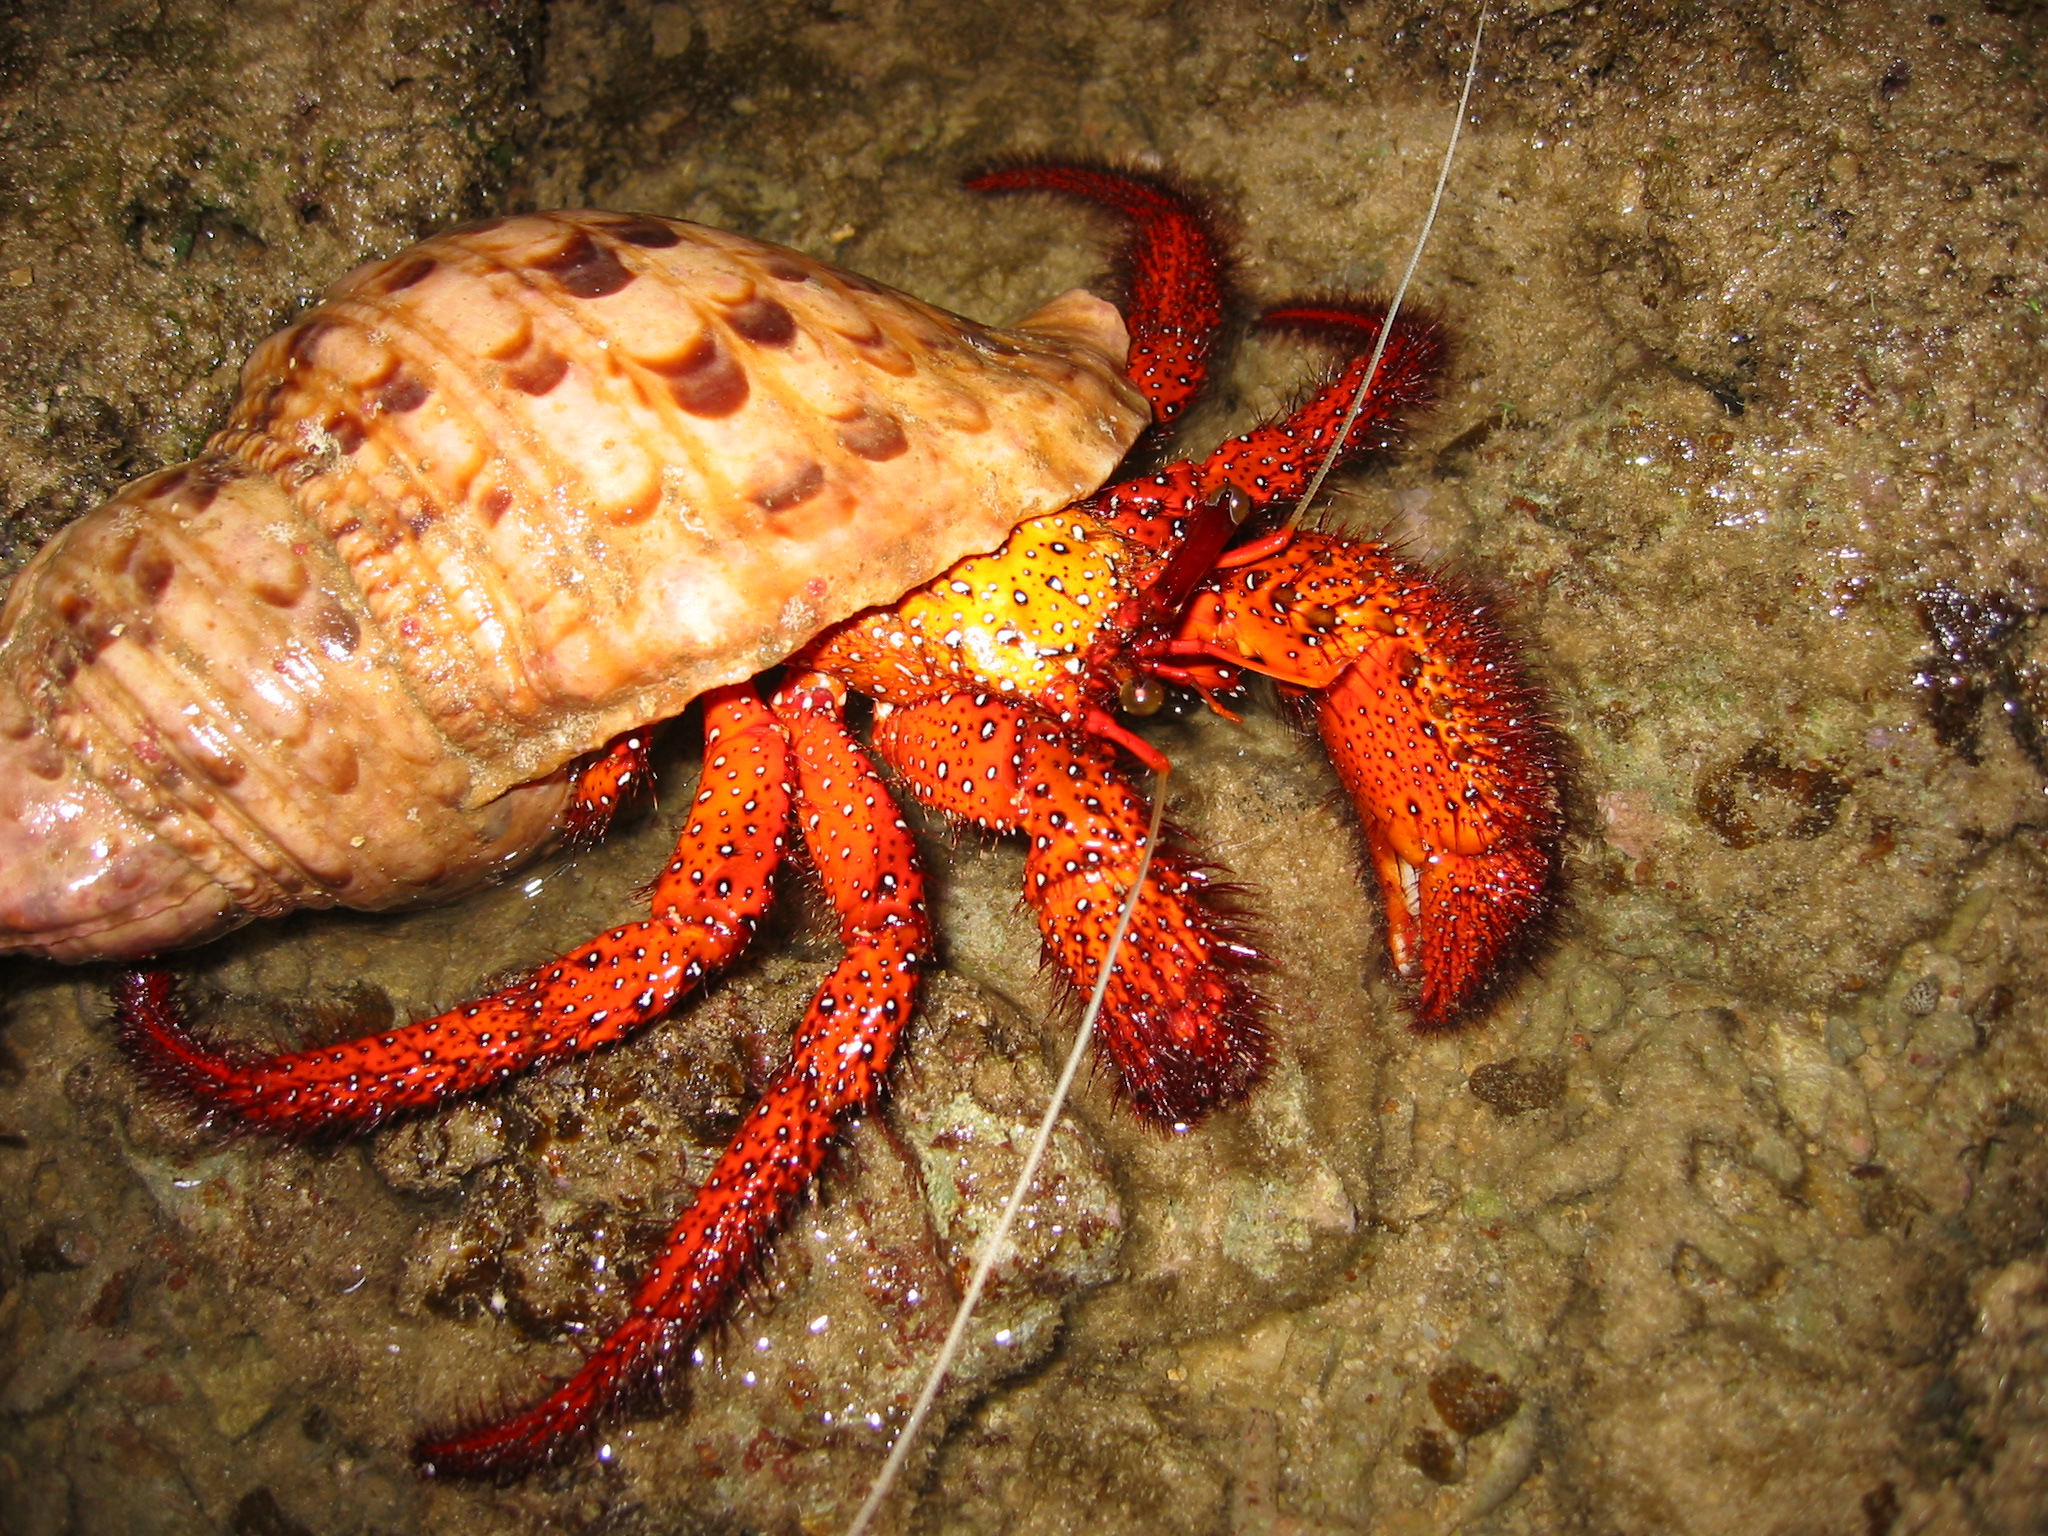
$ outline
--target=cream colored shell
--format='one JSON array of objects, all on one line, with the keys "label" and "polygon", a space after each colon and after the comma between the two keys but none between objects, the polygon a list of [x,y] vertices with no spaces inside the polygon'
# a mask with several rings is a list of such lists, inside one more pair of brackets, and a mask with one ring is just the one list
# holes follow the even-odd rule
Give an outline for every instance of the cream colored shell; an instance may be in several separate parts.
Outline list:
[{"label": "cream colored shell", "polygon": [[1077,291],[1006,331],[989,330],[790,251],[720,231],[640,216],[579,211],[507,219],[456,230],[346,278],[250,358],[230,424],[198,462],[139,481],[56,537],[14,581],[0,626],[0,946],[76,958],[143,954],[297,905],[389,906],[445,896],[493,878],[548,838],[566,796],[564,765],[622,730],[673,714],[704,688],[752,675],[835,621],[896,596],[1100,484],[1146,419],[1121,371],[1127,338],[1112,308]]}]

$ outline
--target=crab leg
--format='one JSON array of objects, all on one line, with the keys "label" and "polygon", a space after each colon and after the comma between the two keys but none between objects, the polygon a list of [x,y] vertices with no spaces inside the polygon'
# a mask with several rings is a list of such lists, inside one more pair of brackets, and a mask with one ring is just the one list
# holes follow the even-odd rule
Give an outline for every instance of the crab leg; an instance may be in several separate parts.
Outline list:
[{"label": "crab leg", "polygon": [[[1241,521],[1249,509],[1294,503],[1304,492],[1347,415],[1370,365],[1369,354],[1355,357],[1286,419],[1262,425],[1220,445],[1201,463],[1175,462],[1150,475],[1124,482],[1095,497],[1089,505],[1121,533],[1157,550],[1179,552],[1202,510],[1228,499],[1238,502],[1232,516]],[[1409,315],[1394,325],[1368,395],[1346,435],[1339,462],[1395,445],[1404,417],[1430,404],[1444,353],[1442,338],[1432,323]],[[1333,303],[1287,305],[1268,312],[1260,324],[1351,343],[1376,336],[1385,314],[1377,305]],[[1177,601],[1185,591],[1159,593],[1160,601]]]},{"label": "crab leg", "polygon": [[619,811],[648,787],[650,782],[649,747],[651,728],[644,727],[622,733],[586,764],[577,775],[570,802],[563,816],[563,841],[574,847],[587,847],[601,841]]},{"label": "crab leg", "polygon": [[1301,532],[1284,548],[1254,563],[1213,573],[1190,605],[1166,654],[1252,668],[1295,688],[1316,691],[1317,725],[1363,824],[1373,868],[1382,887],[1395,968],[1418,987],[1417,1012],[1423,1026],[1445,1026],[1479,1000],[1549,905],[1559,826],[1557,752],[1512,647],[1479,603],[1454,596],[1377,543]]},{"label": "crab leg", "polygon": [[929,933],[914,845],[892,798],[842,722],[844,690],[813,673],[784,685],[772,703],[796,750],[800,821],[809,853],[837,913],[846,957],[818,990],[795,1037],[790,1060],[767,1088],[668,1237],[664,1252],[638,1288],[627,1317],[572,1376],[534,1406],[496,1424],[416,1445],[415,1458],[431,1474],[474,1475],[514,1469],[547,1459],[589,1429],[596,1415],[715,1315],[824,1161],[840,1119],[874,1104],[929,950]]},{"label": "crab leg", "polygon": [[[925,703],[877,710],[873,747],[923,803],[999,832],[1021,831],[1029,838],[1025,894],[1038,919],[1047,955],[1077,990],[1092,988],[1142,849],[1149,808],[1113,771],[1114,751],[1107,743],[1060,734],[991,695],[958,693]],[[1267,1053],[1254,995],[1243,977],[1259,956],[1205,900],[1208,883],[1202,868],[1169,852],[1155,856],[1111,979],[1098,1029],[1133,1103],[1142,1113],[1171,1124],[1188,1124],[1244,1094],[1258,1074]]]},{"label": "crab leg", "polygon": [[498,992],[422,1021],[350,1042],[263,1058],[212,1046],[194,1037],[181,1020],[169,972],[129,972],[115,987],[122,1041],[148,1070],[194,1098],[204,1111],[273,1133],[304,1134],[330,1127],[369,1127],[391,1115],[480,1091],[541,1059],[584,1053],[612,1043],[664,1014],[677,1000],[744,949],[769,903],[789,813],[788,752],[784,731],[744,684],[707,696],[705,765],[693,816],[653,889],[651,919],[615,928]]},{"label": "crab leg", "polygon": [[[1369,354],[1350,358],[1340,373],[1286,419],[1261,426],[1218,447],[1196,473],[1201,495],[1212,496],[1227,483],[1239,486],[1259,503],[1292,501],[1302,494],[1344,420],[1371,363]],[[1433,402],[1435,377],[1442,365],[1445,348],[1437,327],[1425,320],[1403,316],[1391,330],[1368,397],[1351,425],[1340,453],[1340,462],[1396,445],[1404,419]],[[1286,305],[1266,312],[1259,323],[1264,327],[1327,337],[1355,345],[1376,335],[1385,317],[1379,305],[1334,303]]]},{"label": "crab leg", "polygon": [[1128,320],[1132,341],[1126,372],[1154,409],[1154,432],[1174,422],[1197,396],[1207,376],[1207,358],[1223,315],[1222,259],[1205,215],[1194,201],[1159,178],[1089,166],[1047,162],[1024,162],[996,168],[966,179],[969,189],[986,192],[1050,191],[1082,198],[1125,214],[1135,226],[1125,261],[1131,291]]}]

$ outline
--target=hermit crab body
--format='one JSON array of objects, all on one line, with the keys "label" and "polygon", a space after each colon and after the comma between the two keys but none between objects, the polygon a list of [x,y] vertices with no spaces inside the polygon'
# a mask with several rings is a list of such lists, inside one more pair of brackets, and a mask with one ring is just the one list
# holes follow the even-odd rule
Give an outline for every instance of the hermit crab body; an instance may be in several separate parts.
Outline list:
[{"label": "hermit crab body", "polygon": [[568,764],[625,730],[678,713],[693,696],[776,663],[828,624],[900,594],[967,553],[993,549],[1018,519],[1064,506],[1100,483],[1147,418],[1122,373],[1126,336],[1112,307],[1076,290],[1006,332],[991,331],[776,246],[660,219],[584,211],[470,225],[352,274],[251,357],[230,423],[198,461],[141,480],[61,534],[15,579],[0,625],[0,946],[75,960],[152,953],[305,904],[382,908],[447,897],[493,877],[552,837],[572,799]]},{"label": "hermit crab body", "polygon": [[[271,509],[298,496],[332,541],[310,551],[281,534],[240,562],[284,655],[417,644],[434,665],[391,661],[383,685],[431,709],[437,737],[391,748],[450,763],[431,816],[461,815],[485,865],[572,791],[545,778],[569,757],[703,689],[704,765],[687,825],[650,889],[650,910],[488,996],[364,1039],[278,1055],[209,1042],[186,1026],[167,972],[130,973],[116,989],[123,1039],[151,1073],[224,1121],[288,1136],[360,1127],[481,1091],[534,1064],[609,1046],[660,1017],[744,950],[797,839],[837,919],[845,957],[821,983],[779,1067],[644,1272],[625,1315],[578,1371],[523,1411],[418,1443],[415,1457],[435,1475],[504,1475],[560,1455],[719,1314],[827,1158],[842,1122],[874,1105],[934,948],[919,859],[895,794],[1027,843],[1025,892],[1054,968],[1082,990],[1105,974],[1099,1034],[1135,1111],[1183,1127],[1250,1091],[1269,1053],[1250,945],[1200,860],[1172,847],[1148,853],[1147,809],[1118,764],[1165,760],[1116,718],[1171,684],[1220,704],[1251,670],[1274,678],[1311,716],[1356,810],[1418,1026],[1454,1024],[1494,988],[1547,905],[1559,834],[1555,756],[1514,652],[1485,611],[1380,544],[1285,522],[1322,463],[1389,446],[1403,412],[1427,403],[1443,348],[1433,326],[1404,320],[1366,357],[1384,312],[1346,301],[1286,305],[1267,321],[1337,339],[1356,355],[1285,419],[1065,504],[1129,435],[1126,400],[1100,364],[1116,328],[1073,297],[1008,338],[956,327],[919,343],[928,354],[972,357],[974,388],[920,404],[875,392],[912,374],[914,306],[860,316],[849,283],[776,256],[731,284],[714,325],[606,334],[646,398],[710,424],[736,519],[704,531],[695,490],[676,493],[626,444],[553,471],[526,445],[496,461],[424,412],[439,383],[420,349],[382,352],[313,318],[267,348],[212,465],[155,490],[157,500],[212,492],[191,527],[235,491]],[[1129,377],[1164,423],[1200,388],[1224,307],[1217,247],[1198,206],[1162,182],[1098,168],[1033,163],[976,177],[978,189],[1060,191],[1118,209],[1133,227]],[[87,678],[150,679],[124,630],[133,597],[168,593],[154,549],[116,515],[97,529],[93,570],[119,573],[123,603],[75,579],[60,548],[15,603],[16,647],[43,660],[25,740],[67,772],[172,735],[175,720],[63,711]],[[884,474],[933,421],[982,442],[1008,412],[1039,410],[1005,455],[956,446],[897,494],[953,508],[996,493],[996,549],[910,579],[934,542],[923,518],[859,591],[820,556],[778,586],[772,541],[804,535],[836,551],[829,497],[888,499],[838,480]],[[465,240],[553,240],[517,281],[591,289],[536,321],[446,327],[510,379],[547,380],[567,353],[546,327],[609,301],[620,273],[677,226],[584,220],[506,226]],[[737,431],[742,377],[816,327],[840,336],[850,354],[801,453]],[[657,578],[673,524],[726,554],[755,627],[720,621],[718,659],[692,666],[616,635],[674,636],[699,609]],[[185,732],[177,782],[114,789],[178,835],[262,771],[253,737],[206,743]],[[577,777],[575,802],[599,821],[614,777],[645,766],[632,735]],[[339,366],[346,400],[381,402],[361,426],[288,367],[295,351]],[[471,523],[416,495],[426,462],[462,466]],[[357,282],[389,295],[437,282],[433,245]],[[559,526],[519,510],[522,485],[585,509]],[[420,433],[403,453],[370,447],[369,425]],[[866,743],[848,727],[853,692],[875,701]],[[802,310],[787,294],[816,288],[837,307]],[[729,680],[782,658],[771,686]],[[266,656],[252,631],[235,654],[255,670]],[[298,726],[301,755],[327,750],[311,723]]]}]

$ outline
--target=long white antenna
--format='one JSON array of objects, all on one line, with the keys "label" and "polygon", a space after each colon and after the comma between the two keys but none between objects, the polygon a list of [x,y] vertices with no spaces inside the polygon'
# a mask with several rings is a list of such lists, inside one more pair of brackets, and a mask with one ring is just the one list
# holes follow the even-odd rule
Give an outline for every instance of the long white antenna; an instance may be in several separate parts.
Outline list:
[{"label": "long white antenna", "polygon": [[[964,1343],[979,1302],[1038,1173],[1093,1034],[1111,976],[1152,859],[1162,825],[1166,771],[1154,776],[1152,813],[1136,875],[1127,891],[1110,943],[1063,1069],[998,1223],[985,1240],[939,1352],[874,1484],[848,1527],[847,1536],[864,1536],[897,1478]],[[1401,305],[1431,235],[1445,192],[1476,74],[1487,13],[1483,6],[1476,21],[1468,68],[1428,214],[1377,337],[1366,374],[1355,393],[1341,427],[1290,520],[1297,518],[1319,491],[1368,398]]]},{"label": "long white antenna", "polygon": [[847,1536],[863,1536],[898,1475],[961,1348],[983,1293],[1033,1185],[1091,1039],[1122,944],[1150,866],[1162,825],[1167,770],[1155,772],[1152,787],[1152,812],[1136,873],[1126,894],[1106,954],[1061,1073],[1000,1218],[983,1243],[945,1339],[928,1372],[919,1395],[867,1497],[848,1528]]},{"label": "long white antenna", "polygon": [[1448,183],[1476,75],[1488,11],[1483,5],[1476,20],[1470,56],[1453,125],[1447,142],[1429,209],[1406,267],[1384,317],[1367,368],[1340,427],[1308,487],[1287,521],[1291,526],[1313,502],[1336,461],[1371,392],[1397,316],[1432,233]]}]

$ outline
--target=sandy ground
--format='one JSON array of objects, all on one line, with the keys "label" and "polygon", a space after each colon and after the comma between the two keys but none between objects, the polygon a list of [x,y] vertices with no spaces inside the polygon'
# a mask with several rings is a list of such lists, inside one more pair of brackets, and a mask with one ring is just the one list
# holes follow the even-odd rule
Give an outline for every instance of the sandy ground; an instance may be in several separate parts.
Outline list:
[{"label": "sandy ground", "polygon": [[[1441,403],[1402,454],[1343,487],[1334,519],[1396,537],[1502,600],[1573,751],[1565,913],[1531,971],[1475,1029],[1444,1039],[1408,1033],[1329,769],[1277,718],[1162,720],[1176,816],[1252,888],[1269,951],[1277,1061],[1251,1102],[1182,1137],[1145,1130],[1089,1079],[946,1420],[890,1521],[913,1532],[2025,1533],[2048,1524],[2048,1085],[2044,353],[2048,218],[2039,9],[1918,5],[1502,8],[1420,295],[1456,344]],[[877,1462],[1068,1033],[1015,900],[1021,854],[929,828],[947,960],[884,1112],[864,1124],[730,1324],[608,1437],[609,1452],[500,1489],[422,1484],[403,1461],[413,1432],[519,1400],[571,1366],[771,1063],[831,950],[822,913],[802,898],[729,982],[632,1045],[446,1114],[331,1148],[224,1142],[141,1092],[105,1029],[105,975],[14,963],[0,988],[0,1528],[12,1534],[813,1531],[838,1528]],[[1011,150],[1108,155],[1167,167],[1210,193],[1234,233],[1246,300],[1391,285],[1427,203],[1473,13],[1373,5],[887,3],[213,6],[169,3],[26,6],[0,20],[0,489],[10,561],[124,479],[197,450],[248,347],[353,262],[480,210],[591,202],[691,217],[790,243],[987,320],[1104,274],[1104,226],[1075,209],[967,198],[958,173]],[[694,771],[688,724],[671,733],[666,805],[599,851],[447,912],[289,920],[190,957],[188,975],[225,1031],[312,1039],[441,1006],[630,912]],[[1282,407],[1320,363],[1296,343],[1251,339],[1185,438],[1193,449]]]}]

